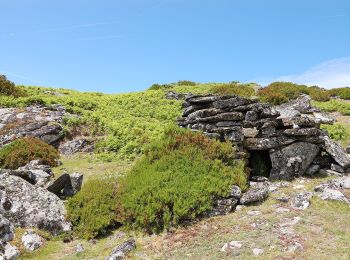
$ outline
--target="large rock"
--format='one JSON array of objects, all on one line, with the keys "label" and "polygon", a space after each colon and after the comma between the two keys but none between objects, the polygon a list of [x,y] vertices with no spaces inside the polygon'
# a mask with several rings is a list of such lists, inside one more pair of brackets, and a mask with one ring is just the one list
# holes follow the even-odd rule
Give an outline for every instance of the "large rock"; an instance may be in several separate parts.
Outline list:
[{"label": "large rock", "polygon": [[337,143],[331,140],[330,137],[326,136],[323,136],[322,139],[323,139],[325,144],[325,148],[329,155],[331,155],[334,160],[341,166],[345,169],[349,168],[350,164],[350,155],[348,155],[342,147]]},{"label": "large rock", "polygon": [[269,187],[268,183],[260,182],[252,182],[250,183],[251,187],[244,193],[243,193],[240,199],[239,203],[243,205],[246,205],[258,203],[262,202],[267,199],[269,191]]},{"label": "large rock", "polygon": [[248,138],[244,139],[243,143],[245,148],[249,150],[267,150],[280,147],[283,146],[293,143],[295,141],[291,138],[290,138],[283,136],[278,136],[276,137],[253,138]]},{"label": "large rock", "polygon": [[303,113],[311,113],[315,111],[315,110],[311,105],[311,99],[310,97],[305,95],[284,104],[280,105],[274,108],[280,113],[280,118],[288,118],[297,117],[299,116]]},{"label": "large rock", "polygon": [[303,142],[297,142],[290,145],[274,151],[270,153],[272,168],[270,174],[270,179],[285,179],[289,180],[299,176],[303,175],[309,167],[316,156],[319,152],[319,147],[314,144]]},{"label": "large rock", "polygon": [[313,194],[312,192],[303,192],[294,196],[291,200],[291,207],[295,209],[302,210],[304,210],[309,207],[311,198],[312,198]]},{"label": "large rock", "polygon": [[0,213],[11,221],[14,225],[22,227],[28,227],[43,229],[55,234],[61,231],[70,230],[70,224],[65,221],[65,210],[63,202],[54,194],[43,188],[34,186],[20,177],[14,176],[5,173],[0,175]]}]

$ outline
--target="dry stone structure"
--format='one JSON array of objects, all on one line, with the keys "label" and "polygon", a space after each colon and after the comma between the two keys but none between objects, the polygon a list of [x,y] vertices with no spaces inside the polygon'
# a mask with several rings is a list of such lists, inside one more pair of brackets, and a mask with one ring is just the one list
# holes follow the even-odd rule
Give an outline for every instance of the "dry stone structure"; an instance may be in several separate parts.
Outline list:
[{"label": "dry stone structure", "polygon": [[331,140],[326,132],[320,129],[320,124],[332,124],[334,120],[311,106],[309,97],[305,96],[286,104],[277,107],[273,107],[265,103],[261,103],[256,99],[252,99],[231,95],[224,96],[208,95],[194,95],[188,94],[185,99],[183,117],[177,120],[179,125],[196,131],[202,131],[206,136],[223,141],[231,141],[236,148],[237,158],[245,160],[251,178],[255,176],[264,176],[271,180],[278,179],[290,180],[298,176],[315,174],[322,169],[330,171],[345,172],[350,166],[350,156],[343,150],[341,146]]}]

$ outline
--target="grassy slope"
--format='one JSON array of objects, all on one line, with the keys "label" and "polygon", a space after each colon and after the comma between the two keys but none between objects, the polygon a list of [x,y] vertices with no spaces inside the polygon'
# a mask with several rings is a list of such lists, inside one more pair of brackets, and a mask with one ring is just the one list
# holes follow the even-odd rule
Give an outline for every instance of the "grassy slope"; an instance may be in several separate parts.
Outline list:
[{"label": "grassy slope", "polygon": [[[244,240],[244,246],[237,257],[246,259],[252,256],[251,249],[257,246],[266,250],[261,259],[272,259],[277,257],[318,258],[327,258],[346,259],[349,253],[345,250],[350,237],[349,207],[344,204],[314,200],[311,207],[302,213],[291,210],[287,213],[276,213],[277,202],[271,197],[267,202],[260,206],[249,207],[241,211],[224,216],[203,220],[187,229],[183,228],[171,233],[165,233],[158,236],[144,236],[140,234],[126,234],[122,236],[122,230],[116,230],[111,236],[98,240],[96,244],[85,241],[79,240],[66,244],[60,241],[51,240],[47,242],[45,247],[33,253],[28,253],[23,256],[24,259],[104,259],[114,247],[131,235],[136,236],[138,248],[131,257],[154,259],[211,259],[232,258],[235,253],[221,253],[220,249],[224,243],[234,240]],[[84,173],[86,179],[108,173],[121,174],[128,170],[134,159],[141,153],[144,146],[161,133],[165,125],[172,123],[181,112],[181,102],[164,99],[164,91],[160,90],[117,95],[108,95],[96,93],[83,93],[67,90],[53,90],[66,95],[62,97],[45,94],[46,88],[30,87],[29,91],[31,95],[25,98],[15,99],[8,97],[0,97],[0,105],[9,107],[14,106],[25,106],[35,101],[47,104],[63,104],[71,111],[81,115],[81,119],[67,121],[67,127],[72,128],[77,124],[83,123],[87,125],[89,130],[82,133],[88,135],[101,134],[101,139],[100,147],[114,154],[103,158],[111,159],[111,163],[97,160],[95,156],[83,155],[62,159],[63,165],[54,169],[55,174],[58,175],[65,171],[70,172],[78,171]],[[306,250],[295,254],[285,252],[276,225],[285,218],[299,216],[303,219],[295,228],[295,232],[299,234]],[[177,86],[170,90],[181,92],[201,93],[206,92],[215,84],[204,84],[195,86]],[[338,110],[346,115],[350,105],[332,101],[315,104],[320,107],[332,111]],[[75,254],[75,247],[77,243],[82,243],[86,249],[83,253]],[[318,183],[324,180],[313,179],[305,186],[309,190]],[[247,211],[258,210],[263,214],[258,216],[247,216]],[[258,228],[252,228],[251,223],[268,223]],[[282,190],[286,194],[295,192],[294,188],[290,187]],[[338,225],[333,225],[336,218]]]}]

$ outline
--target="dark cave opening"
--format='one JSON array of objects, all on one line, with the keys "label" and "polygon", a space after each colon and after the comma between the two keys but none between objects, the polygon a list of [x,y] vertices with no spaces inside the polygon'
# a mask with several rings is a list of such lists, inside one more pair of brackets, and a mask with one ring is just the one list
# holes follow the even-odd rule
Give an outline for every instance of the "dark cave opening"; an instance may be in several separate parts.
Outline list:
[{"label": "dark cave opening", "polygon": [[250,178],[254,176],[261,176],[269,178],[272,165],[269,152],[268,150],[263,150],[261,151],[255,150],[253,151],[249,151],[250,155],[249,162],[249,168],[251,169]]}]

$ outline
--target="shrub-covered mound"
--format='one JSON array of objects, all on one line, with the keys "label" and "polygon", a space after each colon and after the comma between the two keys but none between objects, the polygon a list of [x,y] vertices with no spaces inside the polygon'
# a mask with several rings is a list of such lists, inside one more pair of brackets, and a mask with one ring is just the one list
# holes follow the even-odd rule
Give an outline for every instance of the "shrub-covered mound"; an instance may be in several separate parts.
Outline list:
[{"label": "shrub-covered mound", "polygon": [[250,97],[255,95],[255,91],[254,87],[250,84],[243,84],[236,82],[233,82],[229,83],[216,85],[210,88],[210,92],[215,94],[222,95],[237,95],[241,96]]},{"label": "shrub-covered mound", "polygon": [[44,164],[52,166],[56,166],[57,162],[56,160],[59,159],[59,154],[57,150],[53,147],[44,142],[39,139],[31,137],[21,138],[14,141],[8,145],[0,149],[0,167],[10,169],[16,169],[27,164],[28,163],[33,160],[40,160]]},{"label": "shrub-covered mound", "polygon": [[140,229],[150,232],[158,232],[196,218],[212,208],[214,198],[228,195],[231,185],[236,184],[244,188],[246,184],[246,176],[242,162],[234,159],[234,151],[231,144],[208,139],[201,134],[175,127],[170,127],[159,141],[154,143],[145,151],[145,155],[138,161],[131,171],[120,181],[117,194],[118,200],[117,215],[119,221],[134,229]]},{"label": "shrub-covered mound", "polygon": [[258,94],[264,102],[268,102],[272,104],[277,105],[287,102],[290,100],[298,98],[302,94],[306,94],[310,95],[313,100],[320,101],[327,101],[330,99],[330,95],[327,90],[322,89],[316,86],[310,87],[305,86],[307,85],[299,85],[294,83],[288,82],[275,82],[259,90]]},{"label": "shrub-covered mound", "polygon": [[116,217],[115,216],[116,201],[115,194],[115,179],[111,177],[106,177],[102,178],[96,178],[88,180],[83,186],[81,190],[73,197],[68,200],[67,207],[67,217],[69,221],[71,221],[74,226],[75,233],[82,238],[89,239],[106,234],[109,228],[115,224]]},{"label": "shrub-covered mound", "polygon": [[12,82],[8,80],[7,79],[5,75],[0,75],[0,95],[11,96],[18,97],[23,96],[25,95],[25,91],[22,89],[18,87]]}]

